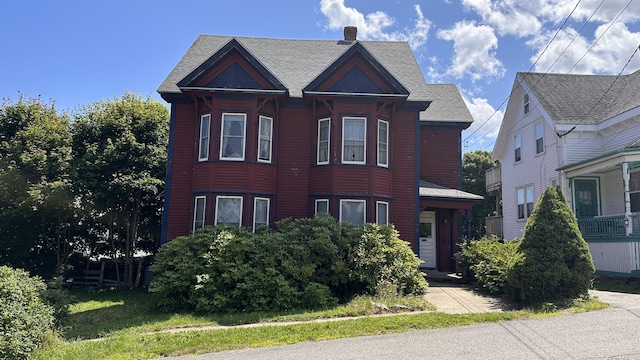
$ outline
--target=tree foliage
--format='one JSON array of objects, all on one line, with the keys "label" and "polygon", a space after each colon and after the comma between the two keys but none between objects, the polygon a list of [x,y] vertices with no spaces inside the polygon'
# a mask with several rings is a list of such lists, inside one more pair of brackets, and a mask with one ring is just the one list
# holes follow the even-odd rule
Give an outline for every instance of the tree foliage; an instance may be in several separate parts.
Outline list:
[{"label": "tree foliage", "polygon": [[572,299],[587,294],[591,281],[591,276],[595,270],[587,244],[584,240],[578,227],[576,219],[565,199],[560,187],[555,188],[547,188],[539,200],[525,227],[523,237],[518,247],[518,252],[522,254],[522,258],[517,261],[509,273],[509,280],[515,289],[517,294],[525,304],[538,305],[547,302],[555,302]]},{"label": "tree foliage", "polygon": [[485,181],[485,171],[497,165],[496,161],[492,160],[491,156],[491,152],[482,150],[464,152],[462,162],[462,190],[479,195],[484,196],[484,199],[475,203],[472,208],[471,229],[471,238],[475,239],[479,239],[486,235],[486,228],[485,217],[489,216],[495,213],[496,207],[496,197],[488,194],[487,195]]}]

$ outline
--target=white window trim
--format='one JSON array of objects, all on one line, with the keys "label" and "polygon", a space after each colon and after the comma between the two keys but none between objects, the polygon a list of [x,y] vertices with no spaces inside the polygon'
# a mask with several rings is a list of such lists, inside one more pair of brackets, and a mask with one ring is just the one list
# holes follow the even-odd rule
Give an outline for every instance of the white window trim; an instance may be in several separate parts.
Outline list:
[{"label": "white window trim", "polygon": [[[535,143],[534,141],[536,154],[537,155],[541,154],[545,152],[544,137],[544,132],[545,134],[544,128],[544,124],[543,122],[539,122],[534,125],[534,131]],[[542,139],[542,149],[539,153],[538,151],[538,140]],[[542,130],[540,131],[542,132],[540,137],[539,138],[537,132],[538,126],[539,125],[540,125]]]},{"label": "white window trim", "polygon": [[531,112],[530,103],[530,95],[528,94],[524,94],[523,99],[523,111],[525,116]]},{"label": "white window trim", "polygon": [[[389,165],[389,122],[386,121],[381,119],[378,119],[377,138],[377,165],[383,167],[388,167]],[[386,126],[386,138],[384,142],[386,146],[386,161],[387,162],[383,163],[380,161],[380,148],[381,140],[379,136],[380,134],[380,128],[381,124],[385,124]]]},{"label": "white window trim", "polygon": [[[517,163],[521,162],[522,160],[523,155],[522,152],[522,137],[520,133],[514,135],[514,149],[513,147],[514,155],[514,162]],[[520,150],[520,159],[518,159],[517,160],[516,153],[519,148]],[[518,139],[521,141],[520,142],[519,146],[516,146],[516,139]]]},{"label": "white window trim", "polygon": [[[196,196],[194,200],[193,221],[192,226],[192,230],[194,233],[197,229],[204,228],[206,219],[206,196]],[[197,215],[198,205],[199,200],[202,200],[202,225],[201,227],[196,227],[196,223],[199,222],[196,218]]]},{"label": "white window trim", "polygon": [[317,199],[315,200],[314,211],[314,215],[317,215],[318,213],[318,204],[324,202],[327,204],[327,215],[329,212],[329,199]]},{"label": "white window trim", "polygon": [[[356,117],[346,116],[342,118],[342,139],[341,156],[343,164],[366,164],[367,158],[367,117]],[[363,120],[364,124],[364,130],[363,135],[364,133],[363,146],[363,161],[351,161],[345,160],[345,138],[344,134],[345,120]]]},{"label": "white window trim", "polygon": [[[244,161],[245,159],[246,140],[247,124],[247,117],[246,113],[222,113],[221,127],[220,138],[220,160],[233,161]],[[230,157],[224,157],[223,155],[224,135],[224,131],[225,115],[243,115],[243,132],[242,151],[242,155],[240,158]]]},{"label": "white window trim", "polygon": [[257,231],[256,230],[256,215],[257,205],[258,201],[266,201],[267,203],[267,208],[266,206],[267,211],[266,216],[266,224],[259,224],[259,227],[260,226],[264,225],[269,226],[270,220],[270,200],[269,198],[259,197],[255,197],[254,200],[253,222],[253,232]]},{"label": "white window trim", "polygon": [[[329,164],[330,154],[331,132],[331,119],[329,118],[318,119],[318,123],[317,146],[317,163],[318,165],[322,165]],[[327,157],[326,155],[327,160],[325,161],[320,161],[320,144],[321,124],[325,122],[327,122],[328,126],[327,139]]]},{"label": "white window trim", "polygon": [[[265,116],[260,115],[259,117],[258,138],[257,161],[265,163],[271,163],[272,155],[273,133],[273,118]],[[269,120],[269,150],[268,159],[260,159],[261,142],[264,140],[261,138],[261,131],[264,118]]]},{"label": "white window trim", "polygon": [[[211,118],[211,114],[205,114],[201,115],[200,124],[200,131],[198,147],[198,161],[204,161],[208,160],[209,156],[210,146],[210,140]],[[203,140],[206,140],[206,150],[203,157]],[[208,123],[207,132],[206,134],[203,134],[204,126],[205,123]]]},{"label": "white window trim", "polygon": [[[385,201],[376,201],[376,223],[380,225],[388,225],[389,223],[389,202]],[[379,219],[379,206],[383,204],[386,208],[385,217],[384,221],[385,220],[384,224],[380,224]]]},{"label": "white window trim", "polygon": [[363,204],[363,224],[366,223],[366,214],[367,210],[366,205],[366,200],[352,199],[341,199],[340,202],[340,213],[339,215],[341,223],[343,220],[342,206],[344,202],[358,202]]},{"label": "white window trim", "polygon": [[[523,221],[528,219],[531,215],[535,206],[535,189],[533,185],[527,185],[520,187],[516,188],[516,201],[517,205],[516,212],[516,219],[519,221]],[[520,218],[518,212],[518,208],[521,204],[519,202],[518,197],[518,193],[521,189],[523,192],[523,212],[524,218]],[[531,189],[531,199],[528,198],[527,189]],[[533,205],[531,211],[529,211],[528,206],[529,202]]]},{"label": "white window trim", "polygon": [[243,214],[243,197],[241,196],[228,196],[220,195],[216,197],[215,225],[219,224],[218,223],[219,205],[219,200],[222,199],[240,199],[240,218],[238,226],[240,227],[242,226]]}]

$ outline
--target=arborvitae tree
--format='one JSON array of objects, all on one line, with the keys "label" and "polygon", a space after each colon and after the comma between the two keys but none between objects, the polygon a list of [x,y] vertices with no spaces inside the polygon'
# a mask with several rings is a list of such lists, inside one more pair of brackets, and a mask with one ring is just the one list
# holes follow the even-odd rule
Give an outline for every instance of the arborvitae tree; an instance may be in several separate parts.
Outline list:
[{"label": "arborvitae tree", "polygon": [[576,298],[587,294],[594,268],[587,244],[584,240],[579,230],[575,216],[568,205],[560,187],[546,189],[539,200],[525,227],[523,238],[517,250],[524,256],[513,267],[509,274],[509,279],[523,303],[534,306],[547,302],[559,302]]}]

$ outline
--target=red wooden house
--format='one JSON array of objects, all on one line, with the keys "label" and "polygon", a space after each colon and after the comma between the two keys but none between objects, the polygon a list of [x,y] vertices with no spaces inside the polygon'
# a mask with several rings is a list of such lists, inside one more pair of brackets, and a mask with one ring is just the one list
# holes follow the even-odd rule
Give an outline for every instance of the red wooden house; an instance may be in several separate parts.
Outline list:
[{"label": "red wooden house", "polygon": [[462,231],[461,216],[480,197],[460,191],[461,151],[460,132],[471,124],[472,119],[455,85],[427,85],[407,42],[356,41],[354,28],[347,27],[342,41],[270,39],[201,35],[193,44],[157,90],[171,106],[171,125],[162,242],[190,233],[196,228],[217,224],[230,224],[255,228],[288,217],[311,217],[318,213],[328,213],[340,220],[360,224],[366,222],[393,223],[403,239],[409,241],[428,267],[444,271],[451,270],[454,247]]}]

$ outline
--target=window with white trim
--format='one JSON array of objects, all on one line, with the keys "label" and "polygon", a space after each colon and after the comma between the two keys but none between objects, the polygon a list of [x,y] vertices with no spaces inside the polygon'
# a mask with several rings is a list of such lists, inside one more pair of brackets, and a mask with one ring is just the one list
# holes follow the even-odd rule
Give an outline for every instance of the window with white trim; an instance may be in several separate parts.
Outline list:
[{"label": "window with white trim", "polygon": [[245,146],[246,124],[246,114],[238,113],[222,113],[222,129],[221,133],[222,138],[220,144],[220,160],[231,160],[242,161],[245,157]]},{"label": "window with white trim", "polygon": [[527,115],[530,111],[530,101],[529,94],[524,94],[523,100],[524,108],[524,115]]},{"label": "window with white trim", "polygon": [[329,199],[316,199],[315,202],[315,210],[314,214],[316,215],[321,213],[328,214],[329,212]]},{"label": "window with white trim", "polygon": [[318,122],[318,129],[317,152],[317,164],[320,165],[329,163],[330,136],[330,118],[320,119]]},{"label": "window with white trim", "polygon": [[[640,171],[630,172],[629,190],[630,196],[630,200],[631,212],[640,212]],[[634,231],[637,229],[633,229]]]},{"label": "window with white trim", "polygon": [[261,226],[269,226],[269,219],[270,199],[266,198],[256,197],[254,201],[253,231],[255,232],[256,229]]},{"label": "window with white trim", "polygon": [[538,122],[540,123],[536,123],[535,127],[536,145],[536,154],[540,154],[540,153],[544,152],[544,127],[542,122]]},{"label": "window with white trim", "polygon": [[242,222],[242,212],[243,198],[240,196],[216,196],[216,208],[215,225],[224,225],[241,226]]},{"label": "window with white trim", "polygon": [[516,134],[514,137],[514,148],[515,162],[517,162],[521,161],[521,136],[520,134]]},{"label": "window with white trim", "polygon": [[208,160],[209,153],[210,135],[210,128],[211,118],[210,114],[206,114],[201,116],[200,125],[199,148],[199,154],[198,161],[204,161]]},{"label": "window with white trim", "polygon": [[366,200],[352,200],[347,199],[343,200],[340,200],[340,222],[346,222],[351,223],[355,225],[363,225],[366,221]]},{"label": "window with white trim", "polygon": [[533,186],[526,186],[528,187],[518,188],[517,191],[517,199],[518,203],[517,207],[518,219],[524,219],[528,218],[531,214],[533,210],[534,195]]},{"label": "window with white trim", "polygon": [[377,143],[377,165],[379,166],[388,167],[388,138],[389,122],[382,120],[378,120]]},{"label": "window with white trim", "polygon": [[376,204],[376,223],[380,225],[387,225],[389,221],[388,220],[388,215],[389,203],[387,202],[381,201],[377,201]]},{"label": "window with white trim", "polygon": [[343,117],[342,140],[342,162],[349,164],[365,164],[366,160],[366,118],[356,117]]},{"label": "window with white trim", "polygon": [[257,161],[262,162],[270,163],[272,154],[272,131],[273,119],[269,117],[264,116],[259,116],[258,152]]},{"label": "window with white trim", "polygon": [[203,228],[205,224],[206,202],[206,196],[195,196],[194,206],[193,225],[192,230],[194,231],[198,229]]}]

